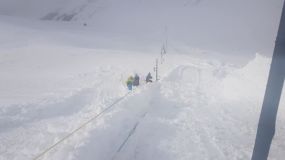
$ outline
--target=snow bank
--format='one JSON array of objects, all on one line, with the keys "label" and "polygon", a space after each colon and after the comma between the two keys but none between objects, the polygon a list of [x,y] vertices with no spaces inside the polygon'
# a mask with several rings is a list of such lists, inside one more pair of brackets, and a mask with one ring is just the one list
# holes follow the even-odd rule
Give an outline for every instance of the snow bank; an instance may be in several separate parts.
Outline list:
[{"label": "snow bank", "polygon": [[223,88],[224,88],[223,92],[224,98],[234,100],[244,99],[253,101],[262,100],[267,82],[270,67],[271,59],[267,58],[256,53],[256,57],[245,66],[245,67],[238,69],[225,78],[222,83],[223,83]]},{"label": "snow bank", "polygon": [[[162,94],[169,100],[179,103],[183,102],[185,109],[175,118],[169,121],[169,123],[175,123],[176,127],[176,135],[162,143],[170,150],[173,156],[175,155],[173,159],[202,159],[206,157],[209,159],[250,159],[254,143],[258,120],[263,100],[271,60],[256,53],[256,57],[245,66],[241,68],[233,68],[216,63],[210,63],[202,68],[201,61],[199,66],[191,65],[180,66],[169,75],[162,84],[161,89]],[[285,118],[284,115],[284,88],[280,106],[276,129],[276,133],[269,159],[281,159],[284,155],[283,149],[285,128],[283,126]]]}]

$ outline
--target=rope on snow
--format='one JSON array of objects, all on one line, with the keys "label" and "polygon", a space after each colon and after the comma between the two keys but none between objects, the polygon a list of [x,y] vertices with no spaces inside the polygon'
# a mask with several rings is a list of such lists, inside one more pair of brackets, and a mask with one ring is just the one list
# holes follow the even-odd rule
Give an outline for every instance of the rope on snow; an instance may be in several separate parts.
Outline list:
[{"label": "rope on snow", "polygon": [[67,135],[51,146],[49,147],[39,154],[34,158],[33,159],[33,160],[37,160],[42,157],[47,153],[53,149],[67,139],[83,128],[85,127],[93,121],[95,120],[107,111],[112,108],[117,104],[128,96],[131,92],[129,92],[126,94],[125,95],[114,102],[109,106],[103,110],[103,111],[98,114],[94,116],[90,119],[84,123],[80,125],[77,129],[73,130],[72,132]]}]

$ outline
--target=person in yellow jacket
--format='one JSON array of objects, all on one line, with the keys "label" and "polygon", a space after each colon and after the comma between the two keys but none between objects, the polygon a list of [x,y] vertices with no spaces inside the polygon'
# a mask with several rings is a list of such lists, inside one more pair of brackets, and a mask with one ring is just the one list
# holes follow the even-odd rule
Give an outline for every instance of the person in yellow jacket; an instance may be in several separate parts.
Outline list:
[{"label": "person in yellow jacket", "polygon": [[126,83],[129,90],[133,90],[132,89],[134,78],[135,77],[131,76],[127,79]]}]

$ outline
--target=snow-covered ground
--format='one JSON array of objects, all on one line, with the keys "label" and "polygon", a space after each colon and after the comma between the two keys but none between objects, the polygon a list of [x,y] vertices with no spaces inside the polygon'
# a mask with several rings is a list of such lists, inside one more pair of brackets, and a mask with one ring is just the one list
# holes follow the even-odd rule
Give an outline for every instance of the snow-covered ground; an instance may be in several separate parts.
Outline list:
[{"label": "snow-covered ground", "polygon": [[[249,64],[242,68],[236,68],[193,58],[189,56],[174,54],[169,54],[162,70],[161,81],[148,85],[142,86],[136,89],[110,110],[44,155],[43,159],[123,159],[225,159],[249,159],[253,146],[258,118],[264,92],[270,59],[258,55]],[[152,69],[152,56],[138,53],[136,55],[125,53],[116,54],[112,52],[80,49],[81,54],[77,55],[72,48],[64,49],[61,53],[40,55],[31,53],[33,61],[29,58],[24,59],[30,54],[2,55],[1,72],[1,89],[1,126],[0,141],[1,159],[32,159],[108,106],[128,92],[124,84],[127,75],[137,72],[143,75]],[[271,153],[271,159],[281,159],[284,155],[284,136],[285,128],[280,124],[284,124],[284,109],[280,108],[277,129],[277,133]],[[280,106],[284,105],[284,95]]]},{"label": "snow-covered ground", "polygon": [[[244,65],[240,64],[240,56],[227,56],[232,58],[231,63],[226,63],[227,58],[221,58],[217,52],[199,49],[194,49],[177,40],[185,30],[174,36],[179,27],[170,25],[168,53],[165,57],[165,63],[159,66],[159,81],[151,84],[145,84],[142,79],[142,85],[131,92],[127,90],[125,83],[128,76],[137,72],[143,80],[149,71],[154,76],[153,70],[155,59],[160,57],[161,42],[165,40],[165,35],[163,23],[155,29],[139,27],[129,31],[124,25],[129,24],[127,20],[122,23],[118,19],[119,29],[114,26],[110,28],[104,29],[105,22],[92,23],[85,27],[81,23],[73,22],[66,23],[50,21],[27,20],[8,16],[0,16],[0,160],[27,160],[34,159],[50,147],[71,133],[80,126],[112,105],[108,110],[40,157],[37,159],[56,160],[94,159],[105,160],[175,160],[239,160],[250,159],[255,137],[257,125],[270,65],[271,59],[257,54]],[[270,160],[278,160],[285,157],[285,107],[285,96],[283,91],[277,122],[275,138],[270,153]],[[108,12],[110,9],[98,14],[112,17],[115,12]],[[185,1],[181,4],[197,4],[201,1]],[[87,8],[82,14],[78,14],[79,18],[90,12]],[[59,11],[68,11],[74,9],[68,7]],[[119,10],[126,7],[118,2]],[[84,1],[73,1],[70,5],[80,3]],[[63,0],[54,0],[63,4]],[[52,10],[52,5],[46,8]],[[117,8],[115,4],[111,9]]]}]

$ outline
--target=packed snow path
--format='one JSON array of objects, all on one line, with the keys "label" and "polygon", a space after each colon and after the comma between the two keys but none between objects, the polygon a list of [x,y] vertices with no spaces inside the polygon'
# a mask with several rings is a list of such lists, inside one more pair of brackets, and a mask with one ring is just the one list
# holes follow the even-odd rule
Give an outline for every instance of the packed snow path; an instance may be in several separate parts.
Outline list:
[{"label": "packed snow path", "polygon": [[[116,159],[124,160],[129,159],[164,159],[190,159],[188,158],[198,159],[202,154],[207,159],[227,159],[220,147],[205,125],[209,124],[208,119],[216,120],[214,117],[202,117],[202,115],[208,113],[207,108],[199,105],[206,105],[200,104],[199,93],[198,79],[193,78],[192,84],[193,88],[188,88],[193,95],[187,98],[191,99],[192,105],[186,103],[177,101],[177,97],[183,96],[178,89],[168,90],[167,85],[174,85],[182,80],[185,72],[191,73],[193,77],[199,78],[200,70],[187,66],[180,66],[173,71],[166,79],[161,82],[156,83],[149,86],[140,93],[135,94],[126,101],[111,112],[105,119],[105,124],[103,128],[97,128],[91,132],[88,142],[77,150],[76,159],[99,159],[103,160]],[[221,123],[223,117],[220,117],[217,123]],[[169,96],[171,93],[174,97]]]},{"label": "packed snow path", "polygon": [[[215,103],[208,99],[214,97],[209,97],[203,92],[202,83],[207,83],[206,78],[213,86],[214,80],[207,77],[203,80],[203,76],[212,71],[206,69],[202,70],[193,66],[179,66],[160,82],[148,85],[137,89],[125,100],[102,117],[99,122],[96,120],[96,127],[88,131],[88,136],[80,140],[81,144],[77,144],[71,151],[66,152],[68,147],[62,145],[46,157],[48,159],[61,159],[67,157],[71,159],[92,159],[109,160],[113,159],[122,160],[132,160],[159,159],[163,160],[182,159],[201,159],[201,154],[204,159],[249,159],[254,135],[254,129],[246,125],[242,124],[242,117],[235,117],[224,108],[220,106],[215,106]],[[234,127],[239,125],[244,127]]]}]

